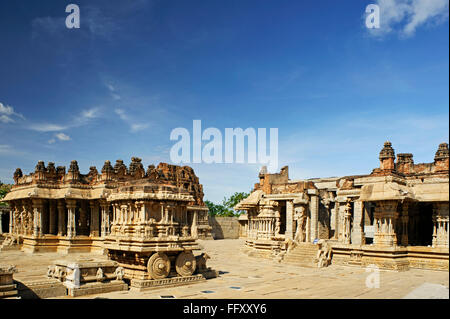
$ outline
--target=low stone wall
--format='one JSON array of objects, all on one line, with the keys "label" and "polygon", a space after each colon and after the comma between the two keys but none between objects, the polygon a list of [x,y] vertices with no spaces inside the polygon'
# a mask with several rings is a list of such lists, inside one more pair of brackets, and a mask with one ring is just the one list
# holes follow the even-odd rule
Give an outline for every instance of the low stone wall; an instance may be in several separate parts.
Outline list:
[{"label": "low stone wall", "polygon": [[213,217],[209,216],[209,223],[212,228],[211,232],[214,239],[235,239],[239,238],[239,222],[237,217]]}]

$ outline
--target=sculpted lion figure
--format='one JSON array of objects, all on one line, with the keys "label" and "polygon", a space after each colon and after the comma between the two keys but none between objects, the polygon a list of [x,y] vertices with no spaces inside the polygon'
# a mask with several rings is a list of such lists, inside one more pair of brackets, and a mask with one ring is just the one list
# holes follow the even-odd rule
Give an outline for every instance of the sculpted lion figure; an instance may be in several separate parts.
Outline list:
[{"label": "sculpted lion figure", "polygon": [[195,257],[196,261],[197,269],[197,271],[208,270],[208,268],[206,265],[206,261],[211,258],[210,257],[208,254],[204,253],[203,253],[200,255]]}]

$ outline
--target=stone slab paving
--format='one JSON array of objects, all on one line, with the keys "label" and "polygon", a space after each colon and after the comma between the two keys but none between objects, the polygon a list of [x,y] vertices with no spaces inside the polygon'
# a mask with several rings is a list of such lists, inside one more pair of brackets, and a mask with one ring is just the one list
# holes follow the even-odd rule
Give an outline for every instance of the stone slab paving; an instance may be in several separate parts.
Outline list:
[{"label": "stone slab paving", "polygon": [[[316,298],[373,298],[380,299],[421,298],[449,298],[449,273],[445,271],[418,270],[414,269],[405,272],[385,271],[380,271],[380,288],[368,288],[365,281],[370,274],[362,268],[332,265],[323,269],[299,267],[295,265],[279,263],[275,261],[247,256],[242,250],[243,240],[226,240],[209,240],[199,241],[203,248],[211,257],[206,265],[220,271],[220,277],[203,282],[184,286],[168,288],[160,288],[139,292],[133,290],[80,297],[78,298],[115,298],[126,299],[149,298],[159,299],[163,296],[177,298],[195,299],[204,298],[245,298],[258,299],[281,298],[289,299]],[[61,259],[61,255],[56,254],[44,253],[31,256],[17,251],[0,252],[0,263],[15,264],[20,272],[13,277],[18,280],[26,280],[44,278],[48,266],[56,259]],[[98,255],[79,254],[79,257],[105,258],[107,257]],[[76,257],[70,254],[68,258]]]}]

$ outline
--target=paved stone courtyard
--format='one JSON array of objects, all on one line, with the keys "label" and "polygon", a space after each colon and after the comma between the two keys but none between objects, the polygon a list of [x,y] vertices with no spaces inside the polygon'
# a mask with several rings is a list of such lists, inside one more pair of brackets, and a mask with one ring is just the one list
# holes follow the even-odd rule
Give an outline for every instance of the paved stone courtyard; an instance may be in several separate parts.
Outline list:
[{"label": "paved stone courtyard", "polygon": [[[332,265],[322,269],[300,267],[293,265],[280,263],[262,258],[249,257],[242,252],[243,240],[225,239],[223,240],[199,240],[201,245],[211,258],[208,262],[208,266],[220,271],[220,277],[203,282],[179,287],[149,290],[141,292],[134,291],[114,292],[87,296],[79,298],[118,298],[122,299],[153,298],[253,298],[257,299],[290,298],[298,299],[305,298],[319,299],[324,298],[366,298],[387,299],[410,298],[449,298],[449,273],[444,271],[417,270],[413,269],[405,272],[385,271],[380,271],[380,288],[366,288],[366,277],[371,274],[361,268]],[[0,252],[0,263],[5,264],[16,264],[19,272],[14,275],[14,279],[23,282],[44,279],[48,265],[57,259],[61,259],[61,255],[50,253],[30,255],[17,251]],[[89,255],[94,258],[106,258],[103,256]],[[88,257],[87,255],[70,255],[70,258],[78,256]]]}]

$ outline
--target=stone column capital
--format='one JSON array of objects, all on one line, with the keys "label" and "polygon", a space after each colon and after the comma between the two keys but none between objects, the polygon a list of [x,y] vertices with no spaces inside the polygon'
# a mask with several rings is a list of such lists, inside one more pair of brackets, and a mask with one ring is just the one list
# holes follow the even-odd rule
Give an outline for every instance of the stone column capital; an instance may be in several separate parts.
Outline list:
[{"label": "stone column capital", "polygon": [[67,199],[65,200],[66,204],[67,208],[68,208],[72,209],[76,207],[76,200],[74,199]]},{"label": "stone column capital", "polygon": [[41,199],[37,199],[33,198],[32,200],[33,208],[39,208],[43,206],[43,200]]},{"label": "stone column capital", "polygon": [[66,207],[66,204],[64,200],[58,200],[57,203],[58,210],[63,209]]},{"label": "stone column capital", "polygon": [[90,200],[89,203],[90,208],[93,209],[99,206],[99,203],[95,200]]}]

